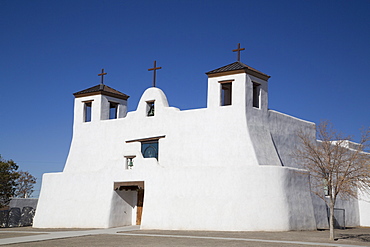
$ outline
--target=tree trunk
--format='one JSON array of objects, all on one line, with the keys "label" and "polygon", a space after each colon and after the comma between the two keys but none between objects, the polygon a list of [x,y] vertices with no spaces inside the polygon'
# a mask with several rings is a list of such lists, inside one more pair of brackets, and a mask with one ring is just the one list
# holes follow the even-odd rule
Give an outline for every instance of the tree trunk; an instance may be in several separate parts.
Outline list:
[{"label": "tree trunk", "polygon": [[330,234],[330,238],[328,239],[333,240],[334,240],[334,203],[332,202],[330,202],[330,211],[329,222]]}]

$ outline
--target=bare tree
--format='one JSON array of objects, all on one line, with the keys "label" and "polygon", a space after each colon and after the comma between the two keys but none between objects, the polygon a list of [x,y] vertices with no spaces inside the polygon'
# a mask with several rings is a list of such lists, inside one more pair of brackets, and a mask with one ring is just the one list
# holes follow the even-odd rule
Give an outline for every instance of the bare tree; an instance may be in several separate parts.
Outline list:
[{"label": "bare tree", "polygon": [[19,176],[18,179],[16,181],[17,184],[15,193],[17,197],[26,198],[30,197],[34,190],[33,189],[34,185],[36,182],[36,178],[26,171],[20,171],[18,172]]},{"label": "bare tree", "polygon": [[330,239],[334,241],[334,209],[337,198],[358,198],[358,191],[365,191],[370,188],[370,154],[366,151],[369,146],[370,136],[370,129],[363,129],[360,143],[353,143],[351,136],[345,136],[334,129],[332,124],[328,121],[322,121],[316,128],[317,136],[318,140],[313,139],[307,132],[301,131],[297,134],[301,142],[301,147],[295,150],[294,155],[310,173],[311,188],[312,192],[325,201],[330,210],[329,222],[330,232]]}]

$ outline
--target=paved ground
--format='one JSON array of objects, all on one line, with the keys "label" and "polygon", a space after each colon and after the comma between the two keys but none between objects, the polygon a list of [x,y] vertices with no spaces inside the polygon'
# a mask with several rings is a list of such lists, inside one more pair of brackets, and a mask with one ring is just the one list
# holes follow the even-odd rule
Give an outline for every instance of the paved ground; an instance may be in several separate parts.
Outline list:
[{"label": "paved ground", "polygon": [[212,247],[225,246],[237,247],[242,246],[271,246],[275,247],[282,246],[293,246],[304,247],[311,246],[340,246],[344,247],[355,246],[370,246],[370,228],[361,228],[341,230],[336,230],[337,241],[328,241],[329,231],[301,231],[279,232],[221,232],[199,231],[179,231],[139,230],[137,226],[130,226],[124,227],[105,229],[37,229],[29,227],[15,228],[0,228],[0,245],[5,246],[102,246],[149,246],[153,247],[166,246],[210,246]]}]

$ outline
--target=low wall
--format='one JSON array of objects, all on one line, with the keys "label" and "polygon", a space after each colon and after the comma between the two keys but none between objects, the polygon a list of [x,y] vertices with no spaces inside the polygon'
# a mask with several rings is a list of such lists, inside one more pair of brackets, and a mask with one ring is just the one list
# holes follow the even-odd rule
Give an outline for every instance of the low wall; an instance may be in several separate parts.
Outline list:
[{"label": "low wall", "polygon": [[9,209],[3,210],[0,211],[0,227],[13,227],[32,226],[36,208],[38,200],[37,198],[13,198],[9,204]]}]

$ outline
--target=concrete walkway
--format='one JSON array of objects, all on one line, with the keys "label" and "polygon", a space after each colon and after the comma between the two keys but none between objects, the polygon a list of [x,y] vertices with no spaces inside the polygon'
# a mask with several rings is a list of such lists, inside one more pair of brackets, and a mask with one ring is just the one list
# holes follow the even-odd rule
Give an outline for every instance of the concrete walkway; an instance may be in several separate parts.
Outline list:
[{"label": "concrete walkway", "polygon": [[37,229],[41,231],[28,231],[30,232],[22,231],[17,231],[17,228],[11,228],[15,230],[0,231],[0,233],[21,233],[23,234],[28,233],[33,234],[27,236],[7,238],[3,239],[0,239],[0,245],[12,244],[17,243],[24,243],[29,242],[42,241],[56,239],[60,239],[77,237],[93,235],[112,234],[117,234],[117,232],[121,232],[139,230],[140,226],[124,226],[126,227],[121,227],[105,229],[84,230],[68,231],[53,231],[55,232],[42,231],[42,229]]},{"label": "concrete walkway", "polygon": [[149,230],[139,230],[139,226],[127,226],[107,229],[91,229],[87,230],[75,229],[47,229],[21,228],[5,228],[0,229],[0,245],[21,246],[149,246],[153,247],[160,246],[208,246],[212,247],[221,246],[302,246],[322,246],[349,247],[370,246],[370,228],[365,228],[341,230],[337,230],[338,241],[328,241],[329,231],[302,231],[280,232],[228,232],[194,231],[171,231]]}]

